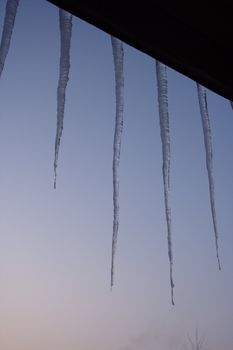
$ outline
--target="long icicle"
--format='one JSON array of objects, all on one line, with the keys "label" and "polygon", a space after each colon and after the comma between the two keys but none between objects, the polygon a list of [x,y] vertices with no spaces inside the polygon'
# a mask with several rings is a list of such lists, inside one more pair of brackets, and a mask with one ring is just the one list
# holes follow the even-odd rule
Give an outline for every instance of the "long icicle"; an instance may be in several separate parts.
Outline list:
[{"label": "long icicle", "polygon": [[164,197],[165,203],[165,208],[167,227],[168,256],[169,257],[170,271],[171,300],[173,306],[174,304],[174,293],[173,270],[173,261],[172,242],[171,221],[170,194],[170,133],[169,124],[168,101],[168,96],[167,77],[166,66],[162,63],[156,60],[156,74],[157,78],[158,98],[159,111],[160,125],[160,132],[162,144],[163,170]]},{"label": "long icicle", "polygon": [[231,99],[230,102],[232,108],[233,110],[233,101]]},{"label": "long icicle", "polygon": [[202,122],[203,131],[206,156],[206,164],[208,176],[209,186],[210,200],[212,216],[213,224],[214,228],[215,240],[216,252],[219,270],[221,270],[220,258],[219,258],[218,235],[217,220],[216,216],[215,201],[214,179],[213,176],[213,159],[212,142],[210,122],[208,112],[207,101],[206,96],[206,92],[205,88],[201,85],[197,83],[197,87],[200,111]]},{"label": "long icicle", "polygon": [[69,13],[59,8],[60,37],[60,55],[59,78],[57,92],[57,124],[55,144],[54,174],[54,188],[56,188],[58,158],[61,136],[62,136],[64,115],[66,89],[69,78],[70,62],[70,50],[72,30],[72,15]]},{"label": "long icicle", "polygon": [[111,269],[111,290],[114,283],[114,264],[116,248],[117,240],[119,225],[119,165],[120,161],[121,141],[123,128],[123,124],[124,92],[124,82],[123,63],[124,55],[123,46],[123,42],[115,37],[111,36],[111,40],[112,46],[114,63],[115,75],[115,83],[116,105],[115,131],[114,135],[113,154],[113,225],[112,246]]},{"label": "long icicle", "polygon": [[12,34],[16,15],[19,2],[19,0],[8,0],[6,4],[5,15],[3,29],[1,40],[0,49],[0,78],[2,73],[7,55],[9,50]]}]

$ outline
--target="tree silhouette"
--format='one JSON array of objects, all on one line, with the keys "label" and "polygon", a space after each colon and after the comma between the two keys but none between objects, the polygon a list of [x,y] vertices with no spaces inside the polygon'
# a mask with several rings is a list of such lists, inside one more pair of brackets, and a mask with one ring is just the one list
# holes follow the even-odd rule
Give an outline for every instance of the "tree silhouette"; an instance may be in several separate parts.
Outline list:
[{"label": "tree silhouette", "polygon": [[193,339],[188,335],[189,346],[188,346],[187,350],[207,350],[206,341],[205,343],[205,338],[202,334],[202,336],[199,335],[198,327],[196,327],[194,339]]}]

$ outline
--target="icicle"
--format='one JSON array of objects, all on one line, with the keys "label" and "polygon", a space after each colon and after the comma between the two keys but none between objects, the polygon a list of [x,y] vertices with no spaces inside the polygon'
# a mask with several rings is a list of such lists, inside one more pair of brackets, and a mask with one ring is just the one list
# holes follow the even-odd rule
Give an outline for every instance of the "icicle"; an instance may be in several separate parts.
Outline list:
[{"label": "icicle", "polygon": [[123,63],[123,58],[124,54],[122,41],[114,37],[111,37],[112,48],[113,52],[115,75],[115,82],[116,104],[116,110],[115,129],[113,149],[113,204],[114,210],[113,225],[112,248],[111,274],[111,288],[113,287],[114,281],[114,262],[116,249],[117,239],[119,224],[119,164],[120,160],[121,140],[123,128],[123,111],[124,103],[123,98],[124,86]]},{"label": "icicle", "polygon": [[59,8],[60,35],[61,44],[60,51],[60,68],[58,85],[57,92],[57,125],[55,145],[54,173],[54,188],[56,188],[57,171],[58,159],[59,147],[63,129],[64,112],[65,104],[65,99],[66,87],[69,79],[70,59],[70,48],[72,29],[72,15],[69,13]]},{"label": "icicle", "polygon": [[206,93],[205,88],[201,85],[197,83],[197,87],[200,110],[201,115],[205,146],[206,156],[206,165],[208,174],[209,186],[210,199],[212,216],[214,229],[215,239],[216,252],[219,270],[221,270],[220,258],[219,258],[218,235],[217,222],[215,206],[215,193],[214,189],[213,168],[213,164],[212,157],[213,159],[212,145],[211,130],[207,104]]},{"label": "icicle", "polygon": [[166,66],[158,61],[156,61],[156,73],[157,77],[158,97],[159,110],[160,124],[160,132],[162,144],[163,170],[164,195],[165,203],[165,207],[167,227],[168,254],[169,258],[170,270],[171,301],[174,306],[174,298],[173,265],[172,239],[171,226],[171,213],[169,197],[170,193],[170,134],[169,125],[168,102],[168,98],[167,77]]},{"label": "icicle", "polygon": [[230,103],[233,110],[233,101],[230,101]]},{"label": "icicle", "polygon": [[8,0],[6,4],[5,14],[4,23],[1,41],[0,48],[0,78],[2,73],[10,45],[11,38],[13,30],[14,24],[18,6],[19,0]]}]

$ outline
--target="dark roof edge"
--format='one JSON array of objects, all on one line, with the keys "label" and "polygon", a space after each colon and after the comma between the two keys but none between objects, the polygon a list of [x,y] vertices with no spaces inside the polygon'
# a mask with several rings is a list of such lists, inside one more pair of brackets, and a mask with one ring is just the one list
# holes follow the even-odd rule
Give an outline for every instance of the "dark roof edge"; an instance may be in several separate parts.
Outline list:
[{"label": "dark roof edge", "polygon": [[46,0],[71,13],[104,31],[122,40],[132,46],[160,61],[218,94],[230,100],[233,100],[233,58],[230,52],[230,46],[226,45],[226,41],[216,40],[214,36],[209,35],[210,31],[198,31],[182,19],[167,12],[158,4],[156,15],[151,13],[149,9],[144,9],[134,8],[135,11],[130,12],[124,6],[122,13],[122,8],[113,4],[109,5],[102,0],[96,3],[91,1],[55,0]]}]

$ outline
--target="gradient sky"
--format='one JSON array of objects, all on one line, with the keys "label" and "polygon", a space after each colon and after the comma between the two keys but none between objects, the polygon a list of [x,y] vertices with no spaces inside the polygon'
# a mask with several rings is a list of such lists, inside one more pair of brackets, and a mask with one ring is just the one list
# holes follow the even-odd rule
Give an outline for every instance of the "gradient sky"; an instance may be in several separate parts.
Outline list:
[{"label": "gradient sky", "polygon": [[[59,58],[59,29],[57,8],[43,0],[21,0],[16,20],[10,49],[0,83],[0,259],[0,350],[7,350],[153,350],[184,350],[188,344],[188,334],[192,337],[197,326],[205,339],[209,350],[231,350],[233,346],[233,182],[233,114],[228,100],[208,91],[208,101],[213,137],[216,203],[220,237],[220,253],[223,270],[218,272],[210,209],[203,136],[195,83],[172,70],[168,69],[172,159],[171,166],[173,247],[174,255],[175,306],[171,306],[163,194],[161,148],[154,59],[125,44],[125,118],[120,169],[120,226],[116,260],[115,286],[110,293],[110,271],[112,224],[112,151],[115,111],[114,71],[110,36],[75,17],[73,23],[70,81],[67,90],[64,129],[61,145],[58,170],[57,191],[53,190],[53,164],[56,121],[56,94]],[[0,23],[2,27],[6,1],[0,1]]]}]

